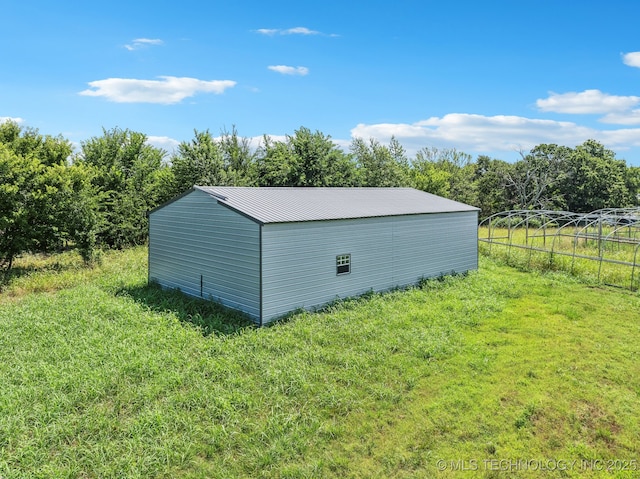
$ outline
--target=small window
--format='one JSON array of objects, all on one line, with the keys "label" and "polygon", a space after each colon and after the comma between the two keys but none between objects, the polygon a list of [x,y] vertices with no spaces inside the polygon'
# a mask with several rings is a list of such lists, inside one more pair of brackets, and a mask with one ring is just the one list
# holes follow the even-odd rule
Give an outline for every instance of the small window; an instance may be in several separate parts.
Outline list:
[{"label": "small window", "polygon": [[351,254],[344,254],[336,256],[336,267],[337,275],[350,274]]}]

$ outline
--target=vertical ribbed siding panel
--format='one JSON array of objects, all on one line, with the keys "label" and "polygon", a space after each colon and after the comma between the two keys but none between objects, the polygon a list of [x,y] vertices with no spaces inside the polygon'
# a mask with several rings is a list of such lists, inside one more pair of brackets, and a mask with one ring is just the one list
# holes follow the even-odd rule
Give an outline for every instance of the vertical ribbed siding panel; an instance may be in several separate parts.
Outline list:
[{"label": "vertical ribbed siding panel", "polygon": [[[469,212],[294,223],[268,224],[263,227],[262,253],[263,259],[263,319],[265,323],[296,308],[312,308],[340,298],[361,294],[371,290],[380,291],[416,283],[421,278],[453,272],[462,272],[477,268],[477,212]],[[336,255],[351,254],[351,274],[336,276]]]},{"label": "vertical ribbed siding panel", "polygon": [[407,285],[417,282],[420,278],[467,271],[477,269],[478,258],[477,239],[477,211],[456,213],[444,213],[427,215],[398,217],[398,221],[394,223],[393,243],[394,255],[393,282],[398,285]]},{"label": "vertical ribbed siding panel", "polygon": [[246,312],[255,320],[260,320],[260,276],[259,225],[223,206],[218,205],[215,199],[204,193],[196,190],[151,213],[149,219],[150,236],[149,257],[149,279],[166,288],[179,289],[186,294],[218,301],[226,306]]},{"label": "vertical ribbed siding panel", "polygon": [[[299,223],[268,224],[263,226],[263,319],[265,323],[289,311],[299,308],[310,308],[333,300],[337,298],[361,294],[369,290],[383,289],[388,282],[391,269],[391,236],[390,218],[377,219],[304,222]],[[336,255],[351,254],[351,273],[346,275],[336,275]]]}]

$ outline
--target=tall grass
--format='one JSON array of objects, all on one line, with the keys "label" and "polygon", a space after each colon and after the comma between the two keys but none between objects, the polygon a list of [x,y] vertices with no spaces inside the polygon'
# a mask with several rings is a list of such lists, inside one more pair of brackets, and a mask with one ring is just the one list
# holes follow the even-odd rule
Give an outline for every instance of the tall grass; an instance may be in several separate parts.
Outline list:
[{"label": "tall grass", "polygon": [[[238,313],[146,285],[146,249],[105,254],[101,264],[89,269],[69,267],[34,269],[4,286],[0,307],[0,478],[13,478],[444,477],[558,477],[557,471],[504,473],[483,469],[471,471],[456,470],[457,461],[528,458],[585,459],[633,459],[639,456],[640,375],[638,371],[640,302],[638,295],[604,288],[591,288],[564,275],[525,274],[482,258],[480,271],[468,275],[425,281],[420,287],[336,303],[319,313],[302,313],[267,328],[256,328]],[[607,472],[573,469],[565,477],[611,477]],[[76,261],[51,258],[42,261]]]}]

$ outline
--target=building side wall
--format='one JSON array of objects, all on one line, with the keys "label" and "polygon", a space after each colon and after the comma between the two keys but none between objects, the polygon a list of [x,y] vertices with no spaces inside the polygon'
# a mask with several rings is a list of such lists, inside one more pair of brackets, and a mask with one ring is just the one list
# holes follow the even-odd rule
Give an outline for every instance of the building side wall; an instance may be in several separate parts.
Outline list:
[{"label": "building side wall", "polygon": [[408,285],[416,282],[422,277],[429,277],[452,273],[458,273],[477,269],[478,264],[477,229],[477,211],[428,215],[420,217],[404,217],[403,220],[394,224],[393,241],[393,282],[400,285]]},{"label": "building side wall", "polygon": [[[361,294],[371,290],[380,291],[416,283],[422,278],[454,272],[462,272],[477,268],[477,211],[466,212],[328,221],[274,224],[264,224],[262,238],[263,284],[263,321],[267,322],[297,308],[312,308],[337,299]],[[351,254],[351,273],[344,275],[336,275],[336,255]]]},{"label": "building side wall", "polygon": [[206,193],[196,190],[151,213],[149,219],[149,280],[158,282],[162,287],[181,290],[184,294],[218,301],[226,306],[246,312],[257,322],[260,317],[260,228],[258,224],[220,205]]}]

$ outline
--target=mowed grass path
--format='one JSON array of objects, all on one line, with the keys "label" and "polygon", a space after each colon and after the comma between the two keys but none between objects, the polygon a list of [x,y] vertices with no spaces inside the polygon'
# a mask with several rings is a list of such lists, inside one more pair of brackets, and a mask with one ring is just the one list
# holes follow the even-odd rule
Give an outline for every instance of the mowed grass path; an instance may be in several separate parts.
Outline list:
[{"label": "mowed grass path", "polygon": [[565,275],[524,273],[483,258],[478,273],[427,282],[419,288],[339,303],[317,314],[303,313],[268,328],[258,329],[210,304],[146,286],[146,248],[105,254],[102,265],[86,270],[72,254],[21,266],[23,275],[9,283],[0,294],[0,478],[24,478],[447,477],[639,477],[640,446],[640,295],[623,290],[591,287]]}]

